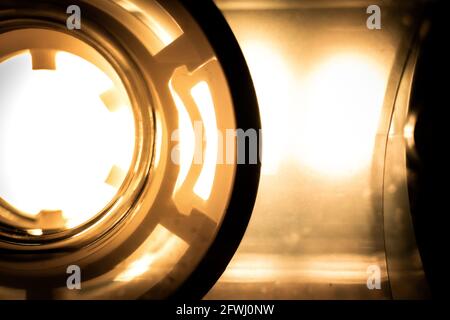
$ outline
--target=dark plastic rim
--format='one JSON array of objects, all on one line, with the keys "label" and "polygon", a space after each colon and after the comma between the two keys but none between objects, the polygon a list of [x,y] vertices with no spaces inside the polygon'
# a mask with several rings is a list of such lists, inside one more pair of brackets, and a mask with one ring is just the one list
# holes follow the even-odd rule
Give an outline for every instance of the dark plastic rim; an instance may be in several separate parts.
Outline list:
[{"label": "dark plastic rim", "polygon": [[408,180],[411,210],[417,244],[419,249],[425,273],[430,286],[433,298],[444,297],[443,291],[445,290],[443,281],[445,274],[438,269],[445,265],[445,253],[448,248],[444,248],[438,235],[445,234],[441,218],[445,207],[445,196],[440,198],[438,189],[445,184],[443,172],[447,169],[438,160],[447,159],[444,146],[435,147],[436,136],[434,132],[437,127],[437,118],[446,119],[444,112],[448,98],[448,77],[450,66],[446,42],[448,31],[446,14],[449,8],[447,1],[435,1],[429,6],[427,19],[430,24],[430,29],[422,44],[417,64],[412,91],[410,108],[417,116],[414,138],[416,143],[415,158],[408,155],[407,162],[409,173]]},{"label": "dark plastic rim", "polygon": [[[237,164],[235,182],[226,214],[216,237],[202,260],[196,269],[170,298],[175,300],[184,299],[201,299],[217,281],[230,261],[237,249],[247,228],[256,199],[259,182],[261,163],[259,158],[257,164]],[[221,12],[211,0],[179,0],[196,21],[208,39],[223,69],[229,85],[235,109],[237,127],[244,130],[251,129],[257,130],[259,142],[261,138],[259,130],[261,126],[259,111],[256,95],[248,67],[240,47],[230,27]]]}]

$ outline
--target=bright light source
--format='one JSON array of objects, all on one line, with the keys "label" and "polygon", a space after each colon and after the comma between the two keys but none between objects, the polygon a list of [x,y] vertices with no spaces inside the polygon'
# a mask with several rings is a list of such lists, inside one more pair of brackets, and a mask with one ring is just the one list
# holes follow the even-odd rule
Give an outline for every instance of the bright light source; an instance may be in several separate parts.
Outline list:
[{"label": "bright light source", "polygon": [[329,176],[347,176],[357,173],[371,163],[376,134],[382,107],[386,84],[377,64],[366,57],[350,54],[343,54],[326,59],[310,76],[306,85],[304,105],[302,113],[303,118],[299,127],[299,135],[291,138],[296,142],[296,150],[299,160],[320,173]]},{"label": "bright light source", "polygon": [[308,70],[301,74],[294,75],[286,66],[282,55],[266,45],[251,41],[247,41],[243,49],[246,56],[256,89],[261,113],[263,132],[263,149],[262,170],[265,175],[275,173],[281,162],[289,158],[294,158],[322,174],[329,176],[346,176],[354,174],[370,163],[386,85],[379,66],[368,58],[352,54],[336,54],[323,60],[316,69]]},{"label": "bright light source", "polygon": [[[0,68],[0,159],[0,196],[18,210],[32,216],[51,211],[61,212],[66,222],[64,227],[73,227],[85,222],[97,214],[112,200],[124,178],[113,186],[106,184],[113,168],[120,168],[127,172],[133,157],[135,140],[134,122],[128,97],[123,95],[124,89],[114,88],[113,82],[94,65],[74,55],[58,51],[55,59],[56,70],[32,70],[32,57],[30,53],[23,53],[1,63]],[[122,97],[115,112],[111,111],[101,98],[103,92],[116,89]]]}]

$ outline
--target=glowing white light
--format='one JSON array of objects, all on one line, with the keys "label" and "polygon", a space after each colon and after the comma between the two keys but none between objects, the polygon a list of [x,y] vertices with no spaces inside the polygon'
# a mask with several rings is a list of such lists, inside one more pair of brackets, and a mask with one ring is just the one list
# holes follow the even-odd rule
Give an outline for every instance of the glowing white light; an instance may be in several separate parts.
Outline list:
[{"label": "glowing white light", "polygon": [[386,84],[376,63],[367,58],[354,55],[339,55],[326,60],[314,71],[306,85],[304,105],[301,113],[302,117],[298,130],[298,137],[291,137],[296,143],[296,150],[299,160],[320,173],[330,176],[348,176],[358,172],[363,168],[369,165],[372,157],[376,134],[383,102]]},{"label": "glowing white light", "polygon": [[113,83],[104,73],[88,62],[72,54],[60,52],[56,56],[56,70],[31,70],[31,55],[27,53],[16,56],[0,64],[0,152],[1,156],[0,173],[2,180],[0,184],[0,196],[20,210],[32,215],[36,215],[43,210],[55,211],[60,210],[67,221],[66,225],[70,227],[80,224],[99,212],[113,197],[117,189],[104,183],[114,165],[128,170],[132,159],[134,148],[134,120],[129,106],[111,113],[99,97],[102,93],[112,88]]}]

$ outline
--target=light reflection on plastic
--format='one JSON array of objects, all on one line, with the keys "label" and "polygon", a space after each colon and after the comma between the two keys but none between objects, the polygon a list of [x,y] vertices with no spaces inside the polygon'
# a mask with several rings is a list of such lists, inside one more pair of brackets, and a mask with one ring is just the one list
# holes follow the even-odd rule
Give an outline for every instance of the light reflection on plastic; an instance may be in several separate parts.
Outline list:
[{"label": "light reflection on plastic", "polygon": [[[161,225],[158,225],[155,229],[152,234],[140,248],[130,258],[131,263],[125,268],[125,270],[115,277],[113,281],[120,282],[126,282],[131,281],[143,275],[148,271],[152,269],[153,264],[161,261],[165,261],[169,264],[172,259],[179,259],[183,253],[187,250],[188,244],[183,240],[171,232]],[[158,266],[160,269],[161,265]]]},{"label": "light reflection on plastic", "polygon": [[196,141],[202,141],[203,137],[197,137],[194,135],[199,134],[203,135],[203,132],[194,132],[190,117],[185,105],[180,97],[170,84],[169,86],[177,108],[179,119],[179,127],[176,133],[177,137],[171,137],[179,141],[178,150],[180,170],[175,187],[175,192],[177,192],[187,177],[193,161],[195,152],[202,152],[201,157],[195,157],[202,159],[202,169],[194,187],[194,192],[205,201],[209,199],[214,182],[215,170],[218,158],[218,133],[214,102],[207,82],[203,81],[195,85],[191,90],[191,94],[193,98],[201,116],[205,130],[206,145],[204,149],[196,145]]},{"label": "light reflection on plastic", "polygon": [[158,53],[173,42],[183,34],[182,30],[175,20],[155,1],[141,0],[136,0],[132,1],[126,0],[114,0],[114,2],[124,9],[133,14],[151,31],[153,36],[149,39],[147,39],[146,43],[150,48],[153,55]]},{"label": "light reflection on plastic", "polygon": [[206,139],[206,146],[204,152],[204,157],[202,170],[194,188],[194,192],[204,200],[207,201],[211,193],[215,175],[215,170],[217,162],[218,150],[218,135],[214,104],[208,84],[203,81],[192,88],[191,93],[198,107],[204,123]]},{"label": "light reflection on plastic", "polygon": [[176,183],[175,188],[175,192],[178,191],[185,180],[188,174],[193,160],[195,149],[195,136],[190,117],[183,102],[180,97],[177,93],[173,88],[170,82],[169,87],[177,109],[178,113],[178,131],[173,134],[178,135],[173,137],[173,138],[178,140],[178,161],[180,168],[178,177]]}]

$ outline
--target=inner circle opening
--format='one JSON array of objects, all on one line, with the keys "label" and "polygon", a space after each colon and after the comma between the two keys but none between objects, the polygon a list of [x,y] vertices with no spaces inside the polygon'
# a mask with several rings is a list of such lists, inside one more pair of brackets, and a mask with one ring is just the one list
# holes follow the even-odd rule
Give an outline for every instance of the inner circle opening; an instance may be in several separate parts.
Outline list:
[{"label": "inner circle opening", "polygon": [[135,125],[130,101],[123,84],[117,81],[117,74],[106,73],[96,65],[105,65],[106,61],[97,55],[96,61],[89,61],[72,53],[45,48],[31,49],[16,52],[5,59],[0,58],[0,221],[16,228],[26,229],[31,235],[38,236],[52,230],[65,230],[79,227],[101,213],[115,197],[127,176],[132,164],[135,145]]}]

